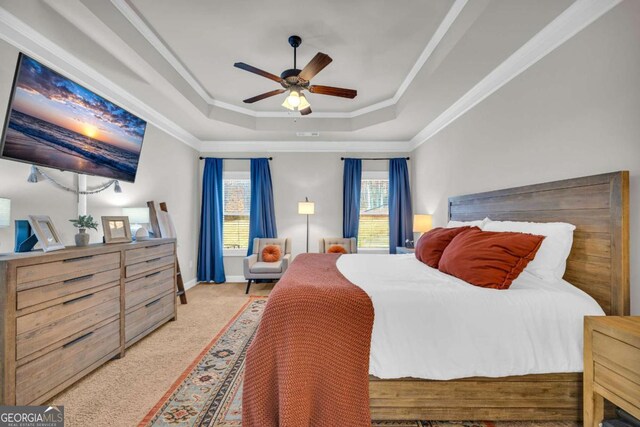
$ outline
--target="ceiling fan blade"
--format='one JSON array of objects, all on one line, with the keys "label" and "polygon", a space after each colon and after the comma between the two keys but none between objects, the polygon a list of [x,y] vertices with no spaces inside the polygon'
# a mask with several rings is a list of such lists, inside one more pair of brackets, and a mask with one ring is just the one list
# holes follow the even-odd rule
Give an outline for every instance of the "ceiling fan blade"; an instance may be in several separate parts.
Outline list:
[{"label": "ceiling fan blade", "polygon": [[310,93],[341,97],[353,99],[357,96],[357,91],[352,89],[340,88],[327,86],[317,85],[311,85],[308,89]]},{"label": "ceiling fan blade", "polygon": [[302,110],[299,110],[300,114],[304,116],[310,114],[312,112],[311,107],[308,107]]},{"label": "ceiling fan blade", "polygon": [[242,62],[238,62],[233,65],[236,67],[250,72],[267,78],[279,83],[283,80],[280,77],[262,70]]},{"label": "ceiling fan blade", "polygon": [[309,81],[317,74],[329,64],[332,62],[332,58],[325,54],[320,52],[318,52],[314,57],[304,68],[300,73],[298,77],[307,81]]},{"label": "ceiling fan blade", "polygon": [[282,93],[286,91],[285,89],[278,89],[268,92],[243,100],[244,103],[253,103],[269,97],[271,97]]}]

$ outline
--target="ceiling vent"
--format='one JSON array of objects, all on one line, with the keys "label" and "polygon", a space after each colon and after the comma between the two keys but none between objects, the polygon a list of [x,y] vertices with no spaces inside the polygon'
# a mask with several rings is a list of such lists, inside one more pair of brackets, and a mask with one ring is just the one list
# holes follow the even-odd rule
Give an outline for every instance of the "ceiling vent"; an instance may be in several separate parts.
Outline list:
[{"label": "ceiling vent", "polygon": [[321,134],[320,133],[319,131],[313,131],[309,132],[296,132],[296,136],[301,137],[317,137]]}]

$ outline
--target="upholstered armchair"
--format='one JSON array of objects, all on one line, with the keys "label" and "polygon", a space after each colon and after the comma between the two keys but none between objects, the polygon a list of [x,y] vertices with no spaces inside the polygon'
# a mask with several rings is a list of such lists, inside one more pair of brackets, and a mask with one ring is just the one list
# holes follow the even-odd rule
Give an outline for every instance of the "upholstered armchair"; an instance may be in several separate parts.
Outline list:
[{"label": "upholstered armchair", "polygon": [[[252,281],[261,279],[274,280],[280,279],[288,267],[291,259],[291,241],[287,238],[255,238],[253,242],[253,253],[249,256],[245,257],[243,266],[245,279],[247,280],[246,294],[248,294]],[[265,246],[274,245],[280,247],[281,259],[275,262],[266,262],[263,258],[263,253]]]},{"label": "upholstered armchair", "polygon": [[319,253],[327,253],[330,247],[334,245],[339,245],[343,247],[349,254],[353,254],[357,253],[357,243],[355,238],[343,238],[334,237],[330,238],[324,238],[320,239],[319,244]]}]

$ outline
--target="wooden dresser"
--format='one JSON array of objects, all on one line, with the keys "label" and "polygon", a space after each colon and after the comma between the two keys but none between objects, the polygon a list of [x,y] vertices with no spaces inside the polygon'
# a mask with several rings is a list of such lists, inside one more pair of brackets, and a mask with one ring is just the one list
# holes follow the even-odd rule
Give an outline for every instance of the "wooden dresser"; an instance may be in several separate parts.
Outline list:
[{"label": "wooden dresser", "polygon": [[44,402],[112,358],[124,355],[125,349],[168,321],[176,318],[176,260],[174,239],[155,239],[148,241],[109,245],[99,244],[81,248],[73,247],[49,253],[37,252],[0,255],[0,378],[1,384],[0,405],[36,405]]},{"label": "wooden dresser", "polygon": [[584,358],[584,426],[591,427],[597,427],[604,417],[604,405],[605,399],[636,417],[640,419],[640,316],[600,316],[596,317],[585,317]]}]

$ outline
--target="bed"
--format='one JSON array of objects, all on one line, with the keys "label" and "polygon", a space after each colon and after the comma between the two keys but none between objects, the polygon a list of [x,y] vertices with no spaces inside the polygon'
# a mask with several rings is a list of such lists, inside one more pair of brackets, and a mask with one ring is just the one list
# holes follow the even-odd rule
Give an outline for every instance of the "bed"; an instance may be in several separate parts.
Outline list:
[{"label": "bed", "polygon": [[[249,425],[302,425],[314,420],[342,422],[349,418],[348,425],[368,425],[370,420],[579,420],[581,416],[582,388],[580,333],[582,329],[579,313],[629,315],[628,171],[449,198],[449,220],[465,221],[482,219],[543,222],[568,222],[576,226],[572,248],[563,280],[540,292],[542,284],[526,277],[526,270],[509,291],[478,289],[463,282],[443,278],[443,273],[420,266],[408,255],[382,255],[374,261],[364,255],[303,254],[299,256],[271,294],[256,336],[247,352],[243,400],[243,420]],[[380,344],[388,341],[397,347],[410,337],[390,328],[386,336],[376,337],[376,321],[392,323],[393,319],[384,317],[387,309],[402,310],[402,301],[409,299],[415,304],[406,310],[421,310],[420,301],[448,304],[459,303],[458,295],[467,299],[466,311],[472,311],[475,297],[489,309],[500,298],[512,299],[512,310],[520,310],[519,325],[501,329],[507,336],[524,329],[531,335],[538,333],[538,325],[546,332],[534,340],[516,341],[529,345],[531,353],[540,352],[537,347],[547,344],[554,351],[566,341],[571,354],[563,362],[563,353],[549,359],[550,365],[540,364],[523,352],[516,352],[501,362],[514,365],[512,371],[492,371],[490,364],[466,371],[466,365],[474,357],[462,357],[449,367],[440,359],[442,369],[429,371],[429,364],[414,364],[415,360],[392,361],[399,370],[390,370]],[[427,339],[438,332],[430,323],[440,319],[416,316],[410,328],[415,335],[415,324],[422,325]],[[430,295],[427,286],[410,285],[413,276],[420,283],[451,290],[451,296],[444,293]],[[397,301],[374,314],[377,292],[382,292],[384,298]],[[456,334],[449,330],[440,339],[441,344]],[[460,317],[462,312],[453,312],[448,323]],[[544,306],[550,319],[541,316],[540,305]],[[404,376],[436,378],[429,381]],[[468,332],[463,340],[474,341]],[[504,372],[523,372],[513,376]],[[563,315],[575,309],[573,316]],[[527,325],[527,318],[537,325]],[[510,352],[507,344],[501,351]]]},{"label": "bed", "polygon": [[[544,222],[568,222],[575,225],[574,242],[564,279],[595,299],[607,315],[629,315],[629,224],[628,171],[612,173],[449,198],[449,220],[465,221],[484,219]],[[493,420],[580,420],[582,416],[582,373],[569,373],[535,374],[495,378],[489,377],[476,377],[450,380],[384,379],[370,376],[370,406],[372,419],[385,420],[445,419],[450,420],[484,419]]]}]

